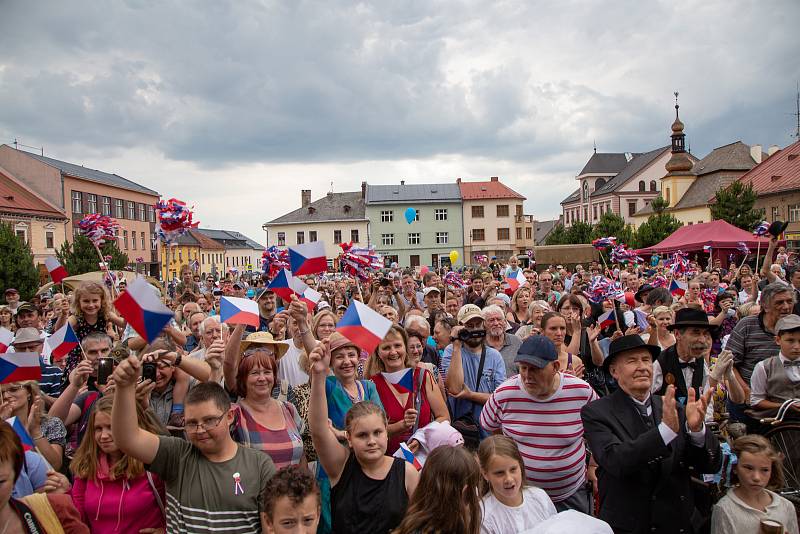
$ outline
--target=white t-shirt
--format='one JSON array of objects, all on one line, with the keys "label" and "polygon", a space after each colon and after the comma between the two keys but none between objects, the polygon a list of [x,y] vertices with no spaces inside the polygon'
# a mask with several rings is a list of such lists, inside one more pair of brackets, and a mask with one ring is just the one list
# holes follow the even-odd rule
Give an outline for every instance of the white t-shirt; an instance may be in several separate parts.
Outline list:
[{"label": "white t-shirt", "polygon": [[613,534],[613,531],[607,523],[601,520],[574,510],[566,510],[551,517],[535,526],[530,532],[533,534],[561,534],[565,533],[596,534]]},{"label": "white t-shirt", "polygon": [[534,527],[541,522],[557,513],[554,505],[545,491],[539,488],[529,486],[523,489],[523,504],[517,507],[509,507],[500,502],[491,492],[484,497],[482,502],[483,508],[481,534],[500,534],[515,533],[522,534],[534,532]]},{"label": "white t-shirt", "polygon": [[303,371],[299,365],[299,357],[303,350],[298,348],[294,344],[290,342],[288,351],[278,360],[278,377],[281,382],[293,387],[299,385],[307,383],[309,379],[308,375]]}]

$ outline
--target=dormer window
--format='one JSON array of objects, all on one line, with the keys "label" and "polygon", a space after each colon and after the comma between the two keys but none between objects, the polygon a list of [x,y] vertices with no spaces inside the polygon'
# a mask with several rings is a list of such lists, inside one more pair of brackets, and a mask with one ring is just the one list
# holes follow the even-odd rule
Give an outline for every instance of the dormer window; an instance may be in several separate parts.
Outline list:
[{"label": "dormer window", "polygon": [[308,209],[309,214],[314,214],[316,212],[316,208],[309,206]]},{"label": "dormer window", "polygon": [[349,213],[351,210],[351,206],[345,204],[343,208],[345,213]]}]

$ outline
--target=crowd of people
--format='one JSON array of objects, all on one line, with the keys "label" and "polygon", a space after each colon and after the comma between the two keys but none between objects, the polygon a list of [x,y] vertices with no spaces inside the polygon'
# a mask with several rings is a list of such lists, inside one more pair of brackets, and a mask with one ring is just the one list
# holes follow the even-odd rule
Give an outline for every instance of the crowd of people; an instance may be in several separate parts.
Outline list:
[{"label": "crowd of people", "polygon": [[[184,268],[178,282],[154,290],[175,315],[154,342],[142,338],[113,307],[109,287],[89,281],[64,294],[54,289],[21,302],[19,292],[8,288],[0,314],[0,327],[14,333],[8,351],[40,354],[40,380],[2,383],[0,435],[0,532],[185,533],[543,533],[799,533],[795,506],[778,492],[788,487],[782,471],[786,460],[764,434],[764,418],[775,416],[785,401],[800,397],[800,271],[772,239],[763,268],[694,261],[676,271],[664,257],[637,263],[521,267],[517,258],[483,259],[456,272],[388,267],[364,279],[339,272],[304,276],[303,281],[323,296],[313,309],[295,296],[284,301],[268,288],[265,277],[203,276]],[[359,300],[393,324],[371,353],[336,328],[352,300]],[[226,296],[256,300],[260,327],[220,322],[220,299]],[[80,346],[57,358],[47,351],[47,338],[68,323],[76,333]],[[614,283],[618,294],[599,298],[593,288],[601,278]],[[787,419],[800,413],[798,406],[788,409]]]}]

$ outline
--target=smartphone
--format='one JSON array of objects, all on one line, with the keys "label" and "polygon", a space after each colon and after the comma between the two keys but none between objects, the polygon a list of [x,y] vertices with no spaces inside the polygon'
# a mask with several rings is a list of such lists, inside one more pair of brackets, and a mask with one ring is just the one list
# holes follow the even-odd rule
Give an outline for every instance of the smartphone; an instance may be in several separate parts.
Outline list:
[{"label": "smartphone", "polygon": [[113,371],[114,362],[113,358],[107,357],[103,357],[98,359],[97,384],[100,385],[107,385],[109,377]]},{"label": "smartphone", "polygon": [[156,381],[157,371],[157,367],[156,363],[152,362],[147,362],[142,364],[142,377],[143,381],[148,379],[154,382]]},{"label": "smartphone", "polygon": [[390,285],[391,284],[391,280],[387,278],[381,278],[379,283],[380,283],[381,286],[386,287]]}]

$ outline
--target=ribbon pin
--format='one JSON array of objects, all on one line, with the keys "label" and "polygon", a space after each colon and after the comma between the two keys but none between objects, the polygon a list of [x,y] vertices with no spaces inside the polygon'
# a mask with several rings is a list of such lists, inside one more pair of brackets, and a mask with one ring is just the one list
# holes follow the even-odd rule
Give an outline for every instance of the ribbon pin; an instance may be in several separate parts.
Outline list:
[{"label": "ribbon pin", "polygon": [[233,474],[233,478],[235,483],[234,492],[235,495],[244,494],[244,492],[243,488],[241,484],[241,477],[239,472],[237,472]]}]

